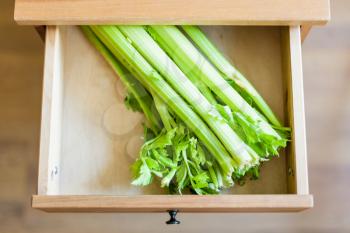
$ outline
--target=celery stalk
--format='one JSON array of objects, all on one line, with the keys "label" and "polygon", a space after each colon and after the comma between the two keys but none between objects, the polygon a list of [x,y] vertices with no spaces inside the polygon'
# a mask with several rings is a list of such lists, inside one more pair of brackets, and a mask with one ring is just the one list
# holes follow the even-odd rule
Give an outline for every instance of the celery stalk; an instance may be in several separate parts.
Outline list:
[{"label": "celery stalk", "polygon": [[196,87],[184,74],[152,38],[142,26],[118,26],[119,30],[130,40],[132,44],[144,57],[169,83],[192,107],[202,118],[221,141],[230,154],[240,167],[245,169],[256,165],[259,160],[259,156],[244,143],[241,139],[226,122],[221,116],[214,106],[210,103]]},{"label": "celery stalk", "polygon": [[152,94],[154,100],[155,106],[158,112],[163,123],[164,127],[167,131],[169,131],[174,128],[175,128],[176,124],[174,120],[170,115],[168,108],[168,107],[157,94],[153,93]]},{"label": "celery stalk", "polygon": [[122,63],[126,66],[141,83],[146,83],[152,91],[156,93],[169,107],[193,132],[205,145],[215,158],[225,173],[226,176],[231,176],[234,169],[235,162],[231,158],[221,143],[213,133],[203,121],[172,88],[162,77],[140,54],[132,45],[130,41],[114,26],[91,26],[90,28],[114,55],[119,58]]},{"label": "celery stalk", "polygon": [[226,78],[232,80],[244,91],[245,91],[264,115],[273,125],[278,126],[282,126],[280,122],[267,104],[262,97],[248,80],[230,63],[206,36],[199,27],[195,26],[186,25],[181,27],[191,39],[203,53]]},{"label": "celery stalk", "polygon": [[122,82],[130,93],[135,97],[142,110],[145,115],[145,117],[149,126],[152,130],[155,133],[160,131],[160,125],[159,118],[158,114],[151,109],[153,102],[152,98],[146,90],[140,83],[139,81],[135,79],[125,67],[117,61],[114,57],[96,36],[92,30],[87,26],[81,26],[81,28],[86,37],[96,48],[100,52],[107,62],[111,67],[115,73],[117,73],[120,78]]},{"label": "celery stalk", "polygon": [[147,26],[148,31],[157,42],[174,61],[184,73],[188,76],[195,74],[199,75],[200,79],[226,104],[235,112],[240,113],[239,115],[235,114],[238,120],[237,121],[245,132],[247,137],[245,141],[255,143],[262,147],[259,155],[265,157],[278,154],[278,147],[286,147],[286,139],[281,137],[263,117],[243,99],[237,91],[231,87],[227,81],[222,76],[216,68],[210,63],[206,59],[185,36],[176,26]]}]

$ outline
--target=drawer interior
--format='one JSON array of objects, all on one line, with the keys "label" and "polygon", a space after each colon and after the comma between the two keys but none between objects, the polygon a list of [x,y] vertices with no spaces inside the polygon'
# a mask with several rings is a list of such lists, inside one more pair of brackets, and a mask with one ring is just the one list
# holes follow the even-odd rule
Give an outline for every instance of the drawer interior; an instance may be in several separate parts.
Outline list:
[{"label": "drawer interior", "polygon": [[[77,26],[48,26],[46,37],[45,73],[39,174],[38,195],[123,195],[164,194],[156,180],[148,187],[135,187],[130,184],[131,178],[130,166],[136,157],[142,141],[143,128],[142,126],[143,118],[141,114],[128,111],[123,103],[125,92],[121,82],[98,53],[88,42]],[[202,28],[219,48],[254,85],[282,121],[296,131],[292,136],[293,143],[277,157],[264,164],[261,169],[261,177],[255,181],[247,181],[244,186],[236,185],[225,194],[308,194],[307,182],[304,127],[303,117],[302,86],[301,73],[300,46],[299,29],[292,36],[290,27],[216,26],[206,26]],[[294,75],[297,82],[293,83]],[[300,131],[303,135],[295,134]],[[300,69],[295,71],[293,67]]]}]

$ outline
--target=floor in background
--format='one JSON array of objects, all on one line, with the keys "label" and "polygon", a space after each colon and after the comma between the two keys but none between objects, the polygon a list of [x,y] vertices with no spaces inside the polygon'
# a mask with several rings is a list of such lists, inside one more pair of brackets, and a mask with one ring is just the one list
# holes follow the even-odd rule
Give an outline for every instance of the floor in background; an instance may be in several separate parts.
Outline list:
[{"label": "floor in background", "polygon": [[33,232],[82,232],[86,233],[95,232],[176,232],[180,231],[193,232],[265,232],[350,232],[350,181],[350,156],[348,147],[350,142],[350,1],[344,0],[332,1],[332,21],[325,27],[313,29],[303,45],[304,79],[309,166],[310,191],[314,194],[315,205],[313,209],[297,214],[178,214],[182,224],[178,226],[165,226],[164,221],[169,217],[164,214],[47,214],[30,208],[30,197],[36,190],[42,77],[43,57],[43,45],[32,27],[18,27],[13,21],[13,1],[3,0],[0,3],[0,27],[1,31],[0,46],[0,233]]}]

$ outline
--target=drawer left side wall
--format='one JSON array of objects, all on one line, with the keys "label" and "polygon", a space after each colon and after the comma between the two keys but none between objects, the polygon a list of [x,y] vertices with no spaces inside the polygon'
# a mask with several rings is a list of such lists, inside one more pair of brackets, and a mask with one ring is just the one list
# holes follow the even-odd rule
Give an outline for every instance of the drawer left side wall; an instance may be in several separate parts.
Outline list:
[{"label": "drawer left side wall", "polygon": [[59,193],[60,154],[61,140],[62,107],[63,89],[63,83],[62,38],[62,32],[58,26],[48,26],[46,29],[45,52],[44,69],[43,94],[42,99],[41,133],[40,140],[40,152],[38,182],[38,195],[51,195]]}]

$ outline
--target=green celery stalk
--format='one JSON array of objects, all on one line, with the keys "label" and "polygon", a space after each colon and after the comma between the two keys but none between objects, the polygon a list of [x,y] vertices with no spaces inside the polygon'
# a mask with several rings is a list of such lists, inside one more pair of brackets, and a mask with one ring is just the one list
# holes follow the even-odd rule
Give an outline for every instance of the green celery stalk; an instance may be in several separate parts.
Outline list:
[{"label": "green celery stalk", "polygon": [[155,106],[159,114],[164,126],[167,131],[169,131],[176,127],[176,123],[171,115],[170,115],[168,107],[157,94],[153,93],[152,94],[154,100]]},{"label": "green celery stalk", "polygon": [[160,131],[161,126],[160,125],[159,118],[156,113],[157,112],[152,111],[151,107],[153,103],[152,97],[149,94],[145,89],[130,73],[122,64],[120,64],[108,50],[96,36],[92,30],[87,26],[81,26],[81,28],[86,37],[95,47],[102,55],[113,70],[118,75],[125,86],[129,92],[133,94],[144,113],[148,124],[152,131],[156,133]]},{"label": "green celery stalk", "polygon": [[111,26],[89,26],[98,37],[115,56],[119,58],[122,63],[126,66],[141,83],[146,83],[151,89],[151,91],[155,92],[169,107],[193,132],[205,145],[216,159],[226,176],[231,176],[234,169],[235,162],[231,158],[221,143],[213,133],[203,121],[172,88],[162,77],[142,56],[132,45],[130,41],[123,35],[117,27]]},{"label": "green celery stalk", "polygon": [[[207,99],[211,104],[217,104],[217,101],[213,95],[211,91],[206,84],[201,81],[198,77],[199,73],[200,74],[195,66],[191,67],[188,67],[186,75],[188,79],[190,79],[192,82],[200,91]],[[120,30],[125,34],[124,30],[123,32],[123,27],[126,29],[131,26],[120,26],[119,25]],[[163,44],[163,46],[166,46],[166,44]],[[137,27],[142,27],[140,26],[139,26]],[[170,47],[169,50],[171,50]]]},{"label": "green celery stalk", "polygon": [[225,121],[217,110],[202,94],[197,88],[185,75],[152,38],[142,26],[118,26],[119,30],[130,40],[132,44],[144,57],[169,83],[190,105],[202,118],[221,141],[241,169],[245,169],[256,165],[259,161],[259,156],[244,143],[241,139]]},{"label": "green celery stalk", "polygon": [[282,126],[280,122],[275,115],[268,105],[261,96],[247,79],[224,57],[214,45],[206,36],[199,27],[195,26],[186,25],[181,27],[191,39],[197,46],[214,65],[226,78],[234,81],[239,87],[245,91],[268,120],[275,126]]},{"label": "green celery stalk", "polygon": [[242,127],[248,132],[256,134],[256,137],[250,137],[248,141],[253,141],[255,140],[263,146],[263,154],[258,154],[264,157],[269,156],[270,153],[274,155],[278,153],[277,148],[286,146],[286,139],[282,138],[262,116],[243,99],[237,91],[230,86],[228,82],[224,79],[216,68],[210,63],[206,59],[185,36],[176,26],[147,26],[147,30],[158,43],[186,75],[190,76],[197,73],[202,81],[226,104],[234,111],[242,114],[245,119],[241,119]]}]

